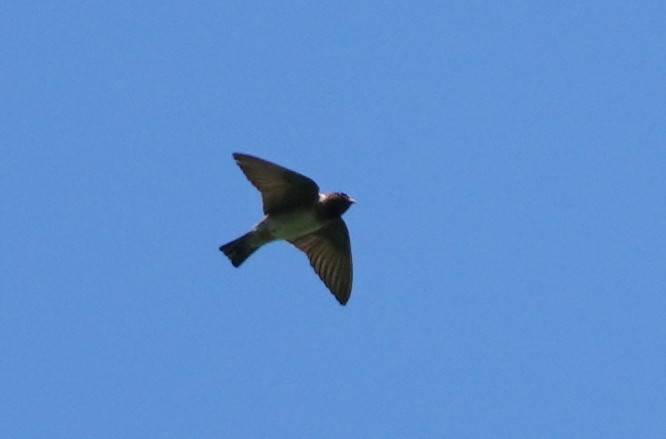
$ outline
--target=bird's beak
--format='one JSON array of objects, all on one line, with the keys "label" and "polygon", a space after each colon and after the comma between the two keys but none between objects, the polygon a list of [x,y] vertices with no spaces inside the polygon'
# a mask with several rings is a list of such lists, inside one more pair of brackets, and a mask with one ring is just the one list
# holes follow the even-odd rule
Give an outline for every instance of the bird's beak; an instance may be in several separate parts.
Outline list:
[{"label": "bird's beak", "polygon": [[351,203],[355,204],[356,202],[356,200],[355,199],[350,197],[350,199],[349,197]]}]

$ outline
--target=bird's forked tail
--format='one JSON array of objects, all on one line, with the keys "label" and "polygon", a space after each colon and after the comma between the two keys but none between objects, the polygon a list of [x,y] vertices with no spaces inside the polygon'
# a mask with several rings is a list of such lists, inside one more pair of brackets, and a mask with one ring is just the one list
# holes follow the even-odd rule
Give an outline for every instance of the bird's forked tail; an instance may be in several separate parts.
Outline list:
[{"label": "bird's forked tail", "polygon": [[249,232],[239,238],[221,246],[219,249],[230,259],[234,267],[239,267],[250,255],[260,248],[252,243],[252,232]]}]

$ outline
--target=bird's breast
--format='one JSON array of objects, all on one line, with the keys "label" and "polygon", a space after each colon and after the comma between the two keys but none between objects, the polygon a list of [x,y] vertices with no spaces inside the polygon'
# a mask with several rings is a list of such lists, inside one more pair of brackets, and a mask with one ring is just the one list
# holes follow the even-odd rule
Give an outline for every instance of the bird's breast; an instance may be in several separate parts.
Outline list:
[{"label": "bird's breast", "polygon": [[260,228],[266,231],[272,235],[273,239],[277,239],[292,240],[316,231],[326,223],[317,217],[313,209],[300,209],[292,212],[270,215],[260,224]]}]

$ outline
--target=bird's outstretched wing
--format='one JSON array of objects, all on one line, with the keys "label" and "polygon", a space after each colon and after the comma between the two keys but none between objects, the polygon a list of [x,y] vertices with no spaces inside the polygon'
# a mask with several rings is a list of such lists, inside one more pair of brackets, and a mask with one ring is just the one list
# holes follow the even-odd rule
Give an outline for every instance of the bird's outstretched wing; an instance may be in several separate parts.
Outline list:
[{"label": "bird's outstretched wing", "polygon": [[271,214],[283,212],[300,206],[313,204],[318,200],[319,188],[315,182],[307,177],[271,162],[249,155],[234,152],[233,157],[248,179],[261,193],[264,213]]},{"label": "bird's outstretched wing", "polygon": [[343,220],[339,218],[317,231],[289,242],[306,253],[314,270],[334,295],[340,304],[344,305],[348,300],[351,292],[353,272],[350,240],[348,230]]}]

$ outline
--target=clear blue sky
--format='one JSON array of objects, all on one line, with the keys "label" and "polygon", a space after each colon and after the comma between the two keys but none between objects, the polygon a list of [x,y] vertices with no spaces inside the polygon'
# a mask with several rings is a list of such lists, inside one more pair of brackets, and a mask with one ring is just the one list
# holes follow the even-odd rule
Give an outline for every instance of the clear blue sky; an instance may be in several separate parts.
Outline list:
[{"label": "clear blue sky", "polygon": [[[666,431],[666,5],[662,1],[458,2],[132,2],[13,1],[0,14],[0,260],[0,438],[159,438],[580,437],[663,437]],[[359,202],[344,216],[351,232],[355,271],[353,294],[347,307],[340,307],[311,269],[304,255],[285,243],[271,244],[235,270],[217,247],[249,229],[261,217],[260,197],[231,159],[234,150],[258,155],[311,176],[325,190],[349,192]]]}]

